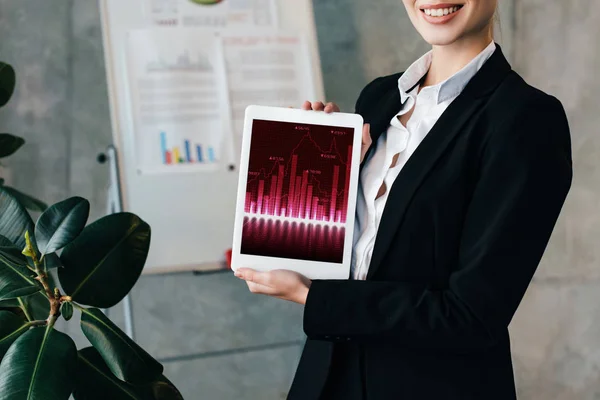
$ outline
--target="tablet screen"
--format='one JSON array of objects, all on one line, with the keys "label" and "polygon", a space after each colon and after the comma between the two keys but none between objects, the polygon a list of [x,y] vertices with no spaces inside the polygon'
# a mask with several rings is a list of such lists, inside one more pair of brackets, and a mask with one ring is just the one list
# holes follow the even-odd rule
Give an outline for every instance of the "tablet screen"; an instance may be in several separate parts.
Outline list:
[{"label": "tablet screen", "polygon": [[336,263],[343,263],[350,180],[354,128],[349,128],[254,119],[252,126],[241,245],[241,254]]}]

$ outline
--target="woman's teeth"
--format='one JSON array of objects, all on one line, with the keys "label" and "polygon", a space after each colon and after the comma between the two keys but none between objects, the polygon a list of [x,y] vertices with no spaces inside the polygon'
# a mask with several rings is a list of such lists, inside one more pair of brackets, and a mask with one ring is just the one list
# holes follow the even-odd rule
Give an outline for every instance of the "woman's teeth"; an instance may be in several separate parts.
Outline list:
[{"label": "woman's teeth", "polygon": [[440,17],[448,15],[453,13],[459,10],[460,8],[459,6],[456,6],[448,8],[430,9],[425,9],[423,10],[427,16]]}]

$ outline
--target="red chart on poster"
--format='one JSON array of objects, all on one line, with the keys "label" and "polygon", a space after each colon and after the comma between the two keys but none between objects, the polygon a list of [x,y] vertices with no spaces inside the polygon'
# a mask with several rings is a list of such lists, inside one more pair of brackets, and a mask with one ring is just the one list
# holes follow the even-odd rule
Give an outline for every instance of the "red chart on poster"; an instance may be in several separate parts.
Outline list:
[{"label": "red chart on poster", "polygon": [[245,214],[242,235],[241,253],[253,255],[338,263],[342,263],[348,203],[353,136],[354,129],[349,128],[259,120],[253,122],[245,203]]}]

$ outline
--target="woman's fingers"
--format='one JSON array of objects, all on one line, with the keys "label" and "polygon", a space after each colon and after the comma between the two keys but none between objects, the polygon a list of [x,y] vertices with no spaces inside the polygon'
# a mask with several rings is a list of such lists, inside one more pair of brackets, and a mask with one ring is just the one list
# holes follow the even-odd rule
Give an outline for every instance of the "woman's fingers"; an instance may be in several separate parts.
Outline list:
[{"label": "woman's fingers", "polygon": [[312,102],[312,110],[317,111],[323,111],[325,107],[325,106],[322,101],[318,101],[316,102]]},{"label": "woman's fingers", "polygon": [[366,123],[368,124],[364,124],[363,129],[362,137],[361,158],[361,162],[362,162],[366,154],[372,143],[372,139],[370,133],[370,124]]},{"label": "woman's fingers", "polygon": [[[305,101],[302,106],[302,109],[306,110],[323,111],[329,113],[340,112],[339,106],[332,102],[328,102],[327,105],[320,101],[315,102]],[[366,123],[363,127],[362,138],[361,158],[361,162],[362,162],[368,150],[372,144],[372,141],[370,133],[370,124]]]},{"label": "woman's fingers", "polygon": [[279,294],[272,288],[255,282],[250,281],[246,281],[248,287],[250,292],[256,294],[275,295]]},{"label": "woman's fingers", "polygon": [[262,272],[246,268],[241,268],[235,272],[235,276],[246,281],[247,285],[249,289],[252,293],[261,294],[271,295],[271,296],[279,294],[277,289],[271,285],[272,280],[271,273],[267,271],[266,272]]},{"label": "woman's fingers", "polygon": [[330,102],[325,105],[324,111],[327,113],[340,112],[340,110],[338,106],[334,103]]},{"label": "woman's fingers", "polygon": [[234,275],[239,278],[256,283],[257,284],[266,287],[270,287],[274,286],[272,272],[268,271],[259,271],[247,268],[241,268],[236,271]]},{"label": "woman's fingers", "polygon": [[248,268],[240,268],[233,274],[237,277],[243,279],[247,281],[251,281],[260,284],[265,285],[267,284],[268,272],[262,272],[258,271]]},{"label": "woman's fingers", "polygon": [[304,110],[323,111],[327,113],[340,112],[339,106],[332,102],[328,102],[327,105],[320,101],[311,102],[306,100],[302,105],[302,109]]},{"label": "woman's fingers", "polygon": [[370,133],[370,125],[369,123],[365,123],[363,126],[362,139],[362,145],[365,146],[370,146],[372,142],[372,139]]}]

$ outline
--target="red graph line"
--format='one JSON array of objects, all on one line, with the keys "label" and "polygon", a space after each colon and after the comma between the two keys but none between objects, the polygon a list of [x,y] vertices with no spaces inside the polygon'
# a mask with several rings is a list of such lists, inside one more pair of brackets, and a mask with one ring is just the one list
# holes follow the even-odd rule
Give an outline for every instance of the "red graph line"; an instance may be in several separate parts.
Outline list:
[{"label": "red graph line", "polygon": [[[340,164],[347,166],[348,160],[344,162],[342,158],[341,154],[337,148],[337,144],[335,138],[332,139],[329,150],[323,150],[313,139],[309,131],[308,133],[304,135],[297,145],[292,150],[289,158],[287,164],[287,168],[291,162],[292,157],[305,139],[308,138],[314,145],[320,153],[325,154],[331,154],[335,152],[339,160]],[[280,161],[275,161],[270,171],[268,172],[263,168],[259,169],[252,177],[248,179],[248,182],[253,182],[258,179],[261,179],[260,176],[264,176],[264,179],[271,177],[278,166]]]},{"label": "red graph line", "polygon": [[[329,223],[345,223],[347,215],[347,205],[349,194],[350,161],[352,156],[351,135],[344,136],[345,146],[348,150],[347,157],[343,158],[338,146],[338,137],[332,137],[326,150],[314,139],[313,135],[323,141],[328,139],[328,134],[343,135],[344,131],[329,131],[328,127],[319,126],[316,132],[305,132],[298,141],[298,126],[293,127],[297,134],[290,132],[290,124],[264,121],[262,125],[256,125],[255,137],[251,146],[250,170],[247,183],[244,211],[248,214],[270,216],[278,218],[294,218]],[[283,157],[269,154],[271,143],[279,140],[291,148],[287,160]],[[308,145],[314,150],[304,148],[302,154],[298,154],[303,144]],[[324,172],[323,181],[318,177]]]},{"label": "red graph line", "polygon": [[319,151],[324,154],[330,154],[334,152],[334,148],[336,153],[339,158],[341,164],[347,165],[348,159],[345,163],[342,159],[342,157],[337,148],[337,144],[334,136],[330,145],[330,149],[325,151],[319,145],[312,137],[310,132],[307,132],[299,142],[297,146],[293,149],[291,154],[293,155],[300,145],[301,145],[305,138],[308,138]]}]

